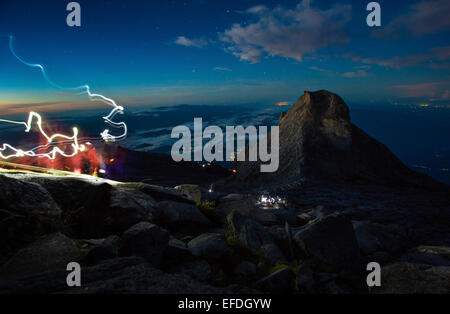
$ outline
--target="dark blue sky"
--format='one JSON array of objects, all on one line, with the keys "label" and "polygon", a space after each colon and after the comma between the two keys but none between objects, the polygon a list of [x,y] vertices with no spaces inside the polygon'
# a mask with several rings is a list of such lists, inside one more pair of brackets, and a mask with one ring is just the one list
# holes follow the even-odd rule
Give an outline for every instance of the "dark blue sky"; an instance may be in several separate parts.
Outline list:
[{"label": "dark blue sky", "polygon": [[113,97],[126,106],[140,105],[221,104],[294,102],[304,90],[328,89],[342,95],[346,101],[364,104],[396,104],[448,106],[450,102],[450,2],[446,0],[380,1],[382,10],[382,27],[374,29],[366,25],[366,0],[349,1],[291,1],[245,0],[127,1],[80,0],[82,12],[82,27],[69,28],[66,24],[66,6],[70,1],[0,0],[0,112],[11,113],[30,108],[43,111],[96,106],[83,96],[71,96],[50,86],[37,70],[25,66],[12,56],[8,47],[8,35],[13,34],[15,50],[26,61],[45,65],[50,78],[59,85],[70,86],[89,84],[94,91]]}]

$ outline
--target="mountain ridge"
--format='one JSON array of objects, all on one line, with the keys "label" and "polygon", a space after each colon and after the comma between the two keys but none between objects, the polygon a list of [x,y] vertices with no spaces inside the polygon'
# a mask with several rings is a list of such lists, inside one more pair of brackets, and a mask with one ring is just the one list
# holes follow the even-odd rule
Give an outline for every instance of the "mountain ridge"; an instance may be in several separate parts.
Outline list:
[{"label": "mountain ridge", "polygon": [[[320,90],[315,92],[306,91],[289,110],[281,114],[279,119],[280,143],[279,151],[280,165],[278,170],[272,173],[259,173],[259,162],[242,162],[238,163],[237,181],[250,184],[265,185],[269,182],[278,184],[313,181],[383,184],[398,186],[413,186],[431,188],[449,188],[444,184],[436,181],[428,175],[417,172],[409,168],[383,144],[367,134],[352,122],[349,107],[340,96],[325,90]],[[270,134],[267,139],[270,145]]]}]

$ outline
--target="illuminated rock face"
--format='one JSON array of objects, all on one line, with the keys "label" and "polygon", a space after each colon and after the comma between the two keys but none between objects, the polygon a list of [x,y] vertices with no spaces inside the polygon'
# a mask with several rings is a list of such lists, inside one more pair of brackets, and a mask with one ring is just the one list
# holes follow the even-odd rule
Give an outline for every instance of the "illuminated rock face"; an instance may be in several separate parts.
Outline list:
[{"label": "illuminated rock face", "polygon": [[315,180],[338,182],[373,182],[385,184],[424,184],[435,184],[434,180],[427,176],[415,172],[406,167],[386,146],[379,142],[351,123],[349,108],[340,96],[324,90],[314,92],[305,92],[298,100],[294,106],[282,114],[279,120],[280,136],[280,165],[277,172],[266,174],[260,173],[258,163],[245,162],[238,165],[237,179],[253,184],[290,183]]}]

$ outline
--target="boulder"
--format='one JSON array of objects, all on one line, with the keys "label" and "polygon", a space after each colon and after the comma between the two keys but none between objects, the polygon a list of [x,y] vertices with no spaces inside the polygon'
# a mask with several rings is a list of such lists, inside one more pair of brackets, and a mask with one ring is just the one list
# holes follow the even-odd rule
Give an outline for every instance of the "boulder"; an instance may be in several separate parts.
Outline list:
[{"label": "boulder", "polygon": [[59,205],[63,211],[69,211],[78,210],[81,208],[88,208],[88,209],[101,207],[104,204],[108,204],[109,200],[109,192],[111,188],[109,184],[102,181],[97,181],[93,178],[89,179],[81,177],[70,177],[46,175],[33,173],[23,175],[23,180],[32,183],[38,184],[47,190],[51,194],[53,198]]},{"label": "boulder", "polygon": [[163,254],[168,244],[170,234],[164,229],[156,225],[146,222],[140,222],[124,232],[122,236],[124,244],[120,254],[127,256],[139,256],[144,258],[151,264],[155,266],[159,266],[162,260]]},{"label": "boulder", "polygon": [[119,253],[123,245],[123,241],[120,237],[115,235],[111,235],[106,238],[101,240],[91,248],[89,250],[87,254],[83,260],[86,263],[91,264],[95,264],[103,260],[114,258],[119,256]]},{"label": "boulder", "polygon": [[435,266],[445,266],[450,267],[450,247],[442,246],[420,246],[411,250],[399,259],[402,261],[411,263],[432,265]]},{"label": "boulder", "polygon": [[191,251],[194,256],[200,257],[204,258],[208,260],[219,260],[227,256],[231,251],[231,249],[227,243],[224,235],[219,233],[205,233],[195,238],[188,243],[189,250]]},{"label": "boulder", "polygon": [[280,248],[276,244],[269,231],[268,231],[260,224],[252,219],[243,216],[237,211],[235,210],[229,214],[227,218],[230,235],[232,241],[237,241],[238,244],[254,254],[262,254],[266,259],[272,262],[285,261],[286,259]]},{"label": "boulder", "polygon": [[294,240],[301,252],[313,261],[319,270],[334,272],[338,272],[347,270],[355,270],[359,260],[359,249],[355,233],[351,221],[346,217],[342,215],[331,215],[319,219],[305,226],[294,235]]},{"label": "boulder", "polygon": [[73,240],[60,233],[54,233],[42,237],[28,246],[18,251],[0,268],[0,280],[12,279],[16,279],[47,271],[59,269],[65,270],[68,263],[78,261],[80,257],[80,252]]},{"label": "boulder", "polygon": [[[25,181],[26,180],[19,179],[5,175],[0,175],[0,208],[17,213],[24,213],[47,214],[57,215],[60,214],[60,208],[55,201],[52,196],[48,191],[38,184]],[[26,178],[24,174],[21,178]]]},{"label": "boulder", "polygon": [[209,225],[210,223],[209,219],[194,205],[190,204],[171,201],[163,201],[159,203],[158,222],[167,227],[173,229],[177,230],[184,229],[190,229],[197,230],[199,227]]},{"label": "boulder", "polygon": [[184,262],[185,261],[190,261],[194,259],[194,257],[191,252],[188,248],[186,243],[171,236],[170,237],[167,247],[164,253],[164,266],[170,267],[180,263],[180,261]]},{"label": "boulder", "polygon": [[435,266],[402,262],[398,262],[384,267],[381,270],[381,286],[370,288],[371,293],[394,294],[450,294],[450,267],[442,266]]},{"label": "boulder", "polygon": [[291,270],[287,268],[283,268],[277,271],[276,271],[268,276],[256,282],[255,287],[259,290],[264,291],[269,293],[278,294],[288,293],[292,288],[292,279],[293,275]]},{"label": "boulder", "polygon": [[108,211],[108,215],[104,223],[110,231],[121,232],[141,221],[153,222],[158,212],[158,206],[154,199],[149,195],[138,190],[114,186],[111,191],[110,208]]},{"label": "boulder", "polygon": [[356,237],[362,254],[369,255],[381,251],[386,251],[391,253],[395,253],[404,249],[408,238],[406,232],[399,226],[395,224],[383,224],[366,221],[355,221],[353,224]]},{"label": "boulder", "polygon": [[99,237],[106,236],[107,232],[105,224],[107,220],[109,207],[111,186],[107,183],[103,181],[98,181],[94,178],[55,176],[36,174],[25,174],[23,179],[30,183],[42,185],[48,191],[61,208],[62,212],[61,216],[69,232],[75,236],[80,238]]},{"label": "boulder", "polygon": [[66,176],[57,176],[32,173],[26,173],[19,176],[29,184],[38,184],[46,189],[62,210],[62,219],[67,227],[70,228],[70,233],[79,238],[93,238],[106,236],[110,230],[108,230],[108,223],[115,218],[110,216],[111,212],[109,210],[112,186],[104,181],[93,178]]},{"label": "boulder", "polygon": [[197,203],[201,201],[202,197],[202,194],[200,189],[198,185],[188,184],[184,184],[182,185],[176,186],[175,189],[179,191]]},{"label": "boulder", "polygon": [[116,186],[121,187],[140,191],[150,196],[157,201],[171,200],[172,201],[191,204],[196,204],[193,200],[183,194],[182,192],[175,189],[144,183],[140,183],[129,182],[125,183],[121,183]]}]

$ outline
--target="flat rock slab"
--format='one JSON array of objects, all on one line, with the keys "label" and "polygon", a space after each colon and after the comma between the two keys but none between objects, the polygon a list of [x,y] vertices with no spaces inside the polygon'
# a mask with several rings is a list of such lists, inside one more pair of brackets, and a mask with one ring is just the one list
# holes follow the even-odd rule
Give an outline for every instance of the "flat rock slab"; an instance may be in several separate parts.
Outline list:
[{"label": "flat rock slab", "polygon": [[125,257],[108,260],[94,266],[82,268],[82,287],[78,288],[68,288],[66,282],[67,271],[63,270],[43,273],[38,275],[15,281],[0,281],[0,294],[11,293],[61,293],[82,294],[129,293],[174,294],[218,294],[233,293],[233,291],[226,288],[216,288],[204,283],[200,283],[187,275],[178,273],[172,274],[165,273],[153,267],[142,258],[136,257]]}]

